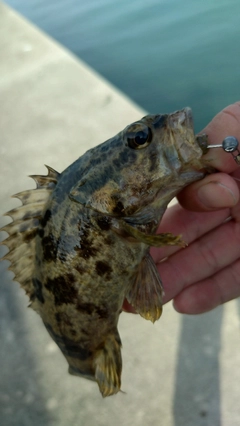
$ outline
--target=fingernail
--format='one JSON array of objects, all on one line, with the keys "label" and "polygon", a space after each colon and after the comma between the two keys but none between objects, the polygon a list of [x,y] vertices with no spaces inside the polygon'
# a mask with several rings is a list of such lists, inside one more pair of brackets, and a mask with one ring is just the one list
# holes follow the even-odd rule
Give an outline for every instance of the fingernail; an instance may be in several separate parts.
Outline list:
[{"label": "fingernail", "polygon": [[216,209],[220,208],[233,207],[237,202],[233,192],[229,188],[222,184],[217,182],[210,182],[202,186],[198,190],[198,197],[201,203],[206,207],[210,209]]}]

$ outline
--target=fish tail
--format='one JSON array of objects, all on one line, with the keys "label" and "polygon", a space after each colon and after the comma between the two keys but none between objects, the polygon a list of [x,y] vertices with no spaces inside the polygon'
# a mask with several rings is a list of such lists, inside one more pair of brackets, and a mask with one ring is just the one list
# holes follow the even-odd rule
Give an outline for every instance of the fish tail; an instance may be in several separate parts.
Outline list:
[{"label": "fish tail", "polygon": [[121,347],[121,343],[120,338],[118,332],[114,333],[116,334],[109,335],[105,341],[103,346],[98,350],[94,360],[95,368],[95,378],[98,384],[101,393],[103,397],[109,396],[115,394],[119,392],[121,387],[121,376],[122,366]]},{"label": "fish tail", "polygon": [[19,282],[31,299],[34,294],[34,289],[32,281],[32,275],[35,258],[35,243],[39,224],[43,216],[44,209],[47,201],[52,191],[56,185],[58,178],[60,174],[46,165],[49,173],[45,176],[37,175],[31,176],[35,181],[37,185],[36,189],[24,191],[12,196],[21,200],[22,205],[5,214],[12,218],[12,222],[0,229],[10,235],[3,241],[0,244],[6,245],[9,251],[1,260],[7,260],[11,262],[10,269],[15,273],[15,280]]}]

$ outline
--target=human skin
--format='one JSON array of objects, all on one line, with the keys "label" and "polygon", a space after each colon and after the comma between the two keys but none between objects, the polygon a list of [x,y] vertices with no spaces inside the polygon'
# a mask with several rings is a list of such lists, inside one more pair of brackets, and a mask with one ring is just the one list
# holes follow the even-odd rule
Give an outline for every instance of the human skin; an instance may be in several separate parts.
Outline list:
[{"label": "human skin", "polygon": [[[155,261],[164,285],[164,303],[173,300],[174,307],[178,312],[188,314],[199,314],[213,309],[217,306],[240,296],[240,202],[239,198],[240,180],[240,166],[236,164],[231,154],[226,153],[220,148],[218,149],[210,149],[206,156],[210,163],[218,172],[207,176],[202,180],[194,183],[185,188],[178,196],[179,203],[168,209],[161,222],[158,232],[169,232],[182,235],[184,240],[188,243],[188,247],[184,249],[176,247],[151,248],[151,254]],[[200,132],[208,134],[209,144],[220,144],[226,136],[235,136],[240,142],[240,101],[227,107],[214,117],[212,121]],[[130,312],[134,310],[125,303],[123,308]]]}]

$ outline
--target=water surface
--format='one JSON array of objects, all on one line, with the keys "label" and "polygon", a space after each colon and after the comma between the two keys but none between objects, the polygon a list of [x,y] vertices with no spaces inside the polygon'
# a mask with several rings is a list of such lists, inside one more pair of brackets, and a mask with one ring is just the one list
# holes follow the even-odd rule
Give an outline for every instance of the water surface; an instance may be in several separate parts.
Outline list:
[{"label": "water surface", "polygon": [[234,0],[144,0],[90,0],[86,1],[80,0],[7,0],[7,3],[16,9],[90,65],[149,112],[169,112],[187,105],[193,108],[197,130],[204,126],[215,114],[228,104],[240,99],[240,0]]}]

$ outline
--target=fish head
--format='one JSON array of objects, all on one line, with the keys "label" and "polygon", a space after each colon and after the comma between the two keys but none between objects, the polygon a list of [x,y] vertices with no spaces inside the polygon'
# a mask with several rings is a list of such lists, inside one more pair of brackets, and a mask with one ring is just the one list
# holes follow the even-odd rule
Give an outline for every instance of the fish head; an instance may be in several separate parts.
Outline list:
[{"label": "fish head", "polygon": [[166,207],[169,202],[183,187],[192,182],[203,177],[206,173],[205,168],[206,164],[202,157],[203,152],[196,139],[194,133],[192,114],[190,107],[168,114],[148,115],[126,127],[123,131],[113,138],[93,149],[92,154],[95,160],[94,167],[89,166],[87,172],[72,190],[70,195],[73,199],[98,212],[112,216],[128,217],[138,215],[144,208],[144,215],[159,215]]}]

